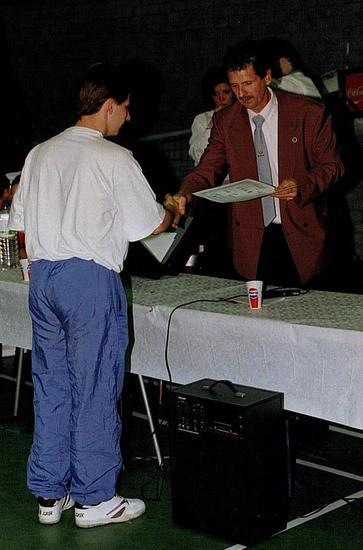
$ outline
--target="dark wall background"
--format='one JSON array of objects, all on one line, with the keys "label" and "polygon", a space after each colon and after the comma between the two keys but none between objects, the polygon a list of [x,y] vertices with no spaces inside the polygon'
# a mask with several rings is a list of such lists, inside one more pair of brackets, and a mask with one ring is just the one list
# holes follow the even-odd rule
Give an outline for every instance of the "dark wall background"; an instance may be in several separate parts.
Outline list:
[{"label": "dark wall background", "polygon": [[346,40],[350,40],[350,63],[352,67],[363,64],[363,2],[355,0],[272,0],[266,3],[253,0],[57,0],[2,0],[0,11],[0,49],[3,69],[2,90],[3,146],[9,150],[7,164],[13,164],[24,149],[48,137],[73,122],[69,104],[71,84],[75,76],[93,62],[103,60],[118,62],[133,59],[139,84],[134,103],[140,115],[134,117],[134,131],[143,134],[163,132],[189,127],[195,114],[203,109],[200,81],[207,68],[221,62],[224,52],[230,44],[244,38],[278,36],[290,39],[298,49],[305,63],[316,75],[337,68],[344,69]]},{"label": "dark wall background", "polygon": [[[189,136],[178,131],[189,128],[195,114],[205,109],[202,98],[201,81],[207,69],[221,62],[227,48],[241,39],[277,36],[290,40],[300,52],[303,61],[312,74],[318,75],[336,69],[344,69],[346,64],[346,42],[350,42],[350,68],[363,66],[363,0],[272,0],[265,2],[252,0],[0,0],[1,107],[0,170],[6,172],[21,169],[26,153],[32,146],[74,123],[75,119],[71,109],[70,98],[73,80],[93,62],[105,60],[116,63],[129,61],[138,86],[132,97],[132,121],[121,130],[120,142],[131,147],[160,200],[166,191],[176,190],[182,178],[192,165],[187,153]],[[352,187],[347,194],[350,212],[354,225],[356,249],[363,259],[363,189],[361,184]],[[174,137],[154,140],[155,134],[174,132]],[[351,150],[348,139],[342,138],[346,152]],[[149,136],[151,141],[135,141],[140,136]]]}]

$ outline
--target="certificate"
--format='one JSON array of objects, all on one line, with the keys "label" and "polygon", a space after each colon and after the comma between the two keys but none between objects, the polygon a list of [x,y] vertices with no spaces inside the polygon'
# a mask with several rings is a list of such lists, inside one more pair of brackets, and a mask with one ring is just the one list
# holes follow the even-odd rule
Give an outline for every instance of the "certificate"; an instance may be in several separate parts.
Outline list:
[{"label": "certificate", "polygon": [[214,202],[224,203],[248,201],[270,195],[275,192],[275,188],[271,185],[251,179],[245,179],[243,180],[199,191],[193,193],[193,195],[210,200]]}]

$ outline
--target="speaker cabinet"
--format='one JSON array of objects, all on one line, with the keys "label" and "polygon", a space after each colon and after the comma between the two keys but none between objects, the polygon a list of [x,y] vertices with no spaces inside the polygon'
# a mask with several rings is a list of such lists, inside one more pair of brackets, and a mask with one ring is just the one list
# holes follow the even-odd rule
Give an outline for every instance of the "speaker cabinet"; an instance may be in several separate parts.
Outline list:
[{"label": "speaker cabinet", "polygon": [[286,433],[283,406],[283,394],[276,392],[207,379],[176,388],[170,392],[170,436],[172,515],[173,521],[182,526],[199,529],[226,539],[246,544],[252,544],[286,528],[288,504],[288,467]]}]

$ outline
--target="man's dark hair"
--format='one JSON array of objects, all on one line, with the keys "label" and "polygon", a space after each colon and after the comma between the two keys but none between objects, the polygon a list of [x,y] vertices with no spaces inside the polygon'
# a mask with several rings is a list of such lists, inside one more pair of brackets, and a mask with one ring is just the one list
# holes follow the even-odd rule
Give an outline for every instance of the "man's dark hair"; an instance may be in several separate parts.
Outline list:
[{"label": "man's dark hair", "polygon": [[278,38],[268,38],[265,42],[266,47],[275,60],[279,60],[280,58],[285,57],[289,60],[294,69],[298,69],[301,65],[301,61],[300,56],[298,52],[291,42],[287,40]]},{"label": "man's dark hair", "polygon": [[127,98],[130,92],[130,85],[124,71],[119,67],[103,63],[98,63],[91,66],[82,78],[78,84],[77,113],[79,118],[85,115],[90,115],[98,112],[107,99],[112,98],[119,104],[123,103]]},{"label": "man's dark hair", "polygon": [[266,72],[270,67],[268,58],[261,42],[253,40],[245,40],[230,48],[225,55],[223,64],[227,72],[228,71],[233,71],[246,69],[250,64],[254,68],[255,72],[260,78],[264,78],[266,76]]},{"label": "man's dark hair", "polygon": [[292,66],[293,70],[300,69],[302,68],[302,64],[300,56],[293,44],[287,40],[273,37],[272,38],[268,38],[263,41],[264,48],[267,53],[270,63],[272,71],[272,76],[279,79],[282,75],[279,60],[284,57],[288,59]]}]

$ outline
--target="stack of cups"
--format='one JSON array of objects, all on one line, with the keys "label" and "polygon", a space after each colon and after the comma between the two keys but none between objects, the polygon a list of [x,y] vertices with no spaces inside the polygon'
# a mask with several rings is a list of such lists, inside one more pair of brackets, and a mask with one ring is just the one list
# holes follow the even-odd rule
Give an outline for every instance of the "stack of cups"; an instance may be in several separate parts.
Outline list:
[{"label": "stack of cups", "polygon": [[8,231],[9,232],[0,232],[0,269],[5,269],[12,268],[17,266],[19,261],[19,253],[18,238],[16,233]]},{"label": "stack of cups", "polygon": [[255,281],[247,281],[246,284],[248,293],[249,301],[250,308],[254,310],[261,308],[262,304],[262,300],[263,282],[254,280]]},{"label": "stack of cups", "polygon": [[17,233],[8,229],[9,214],[9,210],[4,210],[0,210],[0,269],[2,270],[18,266],[19,258],[19,250]]}]

